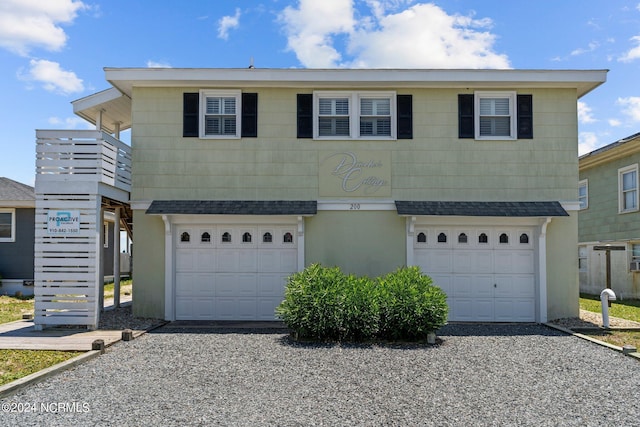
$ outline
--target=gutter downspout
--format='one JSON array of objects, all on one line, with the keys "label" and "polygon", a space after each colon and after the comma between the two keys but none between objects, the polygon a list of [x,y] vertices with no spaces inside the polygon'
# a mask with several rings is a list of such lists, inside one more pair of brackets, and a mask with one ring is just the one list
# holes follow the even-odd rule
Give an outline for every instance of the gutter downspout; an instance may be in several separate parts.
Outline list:
[{"label": "gutter downspout", "polygon": [[547,267],[546,256],[547,252],[546,245],[546,236],[547,228],[553,217],[547,217],[544,223],[542,223],[539,238],[538,253],[539,263],[539,270],[538,274],[539,278],[539,308],[538,319],[539,323],[547,323]]},{"label": "gutter downspout", "polygon": [[173,246],[172,231],[170,219],[166,214],[161,216],[165,226],[165,273],[165,302],[164,319],[170,321],[175,320],[173,290],[173,267],[172,256],[173,252],[172,248]]}]

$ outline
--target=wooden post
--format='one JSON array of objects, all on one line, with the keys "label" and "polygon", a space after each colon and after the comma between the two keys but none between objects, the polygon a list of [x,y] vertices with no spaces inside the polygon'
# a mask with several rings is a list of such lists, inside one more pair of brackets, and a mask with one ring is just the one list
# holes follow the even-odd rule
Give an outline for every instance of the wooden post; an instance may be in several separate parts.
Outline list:
[{"label": "wooden post", "polygon": [[[606,269],[606,288],[611,290],[611,251],[622,251],[626,250],[626,246],[613,246],[609,244],[601,246],[594,246],[594,251],[605,251]],[[611,307],[611,300],[608,301],[608,306]]]},{"label": "wooden post", "polygon": [[114,281],[114,308],[118,308],[120,305],[120,207],[116,207],[115,210],[114,238],[114,247],[113,251],[114,253],[113,265]]}]

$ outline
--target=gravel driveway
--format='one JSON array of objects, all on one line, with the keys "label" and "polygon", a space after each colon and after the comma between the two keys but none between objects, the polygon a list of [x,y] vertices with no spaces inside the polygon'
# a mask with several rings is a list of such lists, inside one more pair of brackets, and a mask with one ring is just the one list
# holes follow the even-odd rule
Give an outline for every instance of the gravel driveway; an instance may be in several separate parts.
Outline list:
[{"label": "gravel driveway", "polygon": [[282,331],[179,329],[164,327],[128,343],[122,342],[109,349],[106,354],[27,389],[2,401],[7,403],[36,404],[35,413],[0,413],[0,425],[107,425],[176,426],[199,425],[281,426],[410,425],[464,426],[471,425],[524,425],[627,426],[640,425],[640,362],[540,325],[448,325],[440,333],[444,343],[434,347],[410,346],[325,345],[292,343]]}]

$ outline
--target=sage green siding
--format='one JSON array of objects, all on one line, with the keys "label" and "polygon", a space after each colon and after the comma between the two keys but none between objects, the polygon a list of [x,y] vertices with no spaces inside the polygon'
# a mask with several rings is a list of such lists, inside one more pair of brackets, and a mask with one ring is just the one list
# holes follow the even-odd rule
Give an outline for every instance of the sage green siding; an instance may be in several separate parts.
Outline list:
[{"label": "sage green siding", "polygon": [[307,218],[305,222],[305,256],[307,265],[318,262],[326,266],[339,266],[345,272],[361,275],[378,276],[392,271],[406,264],[405,218],[401,217],[394,211],[322,211],[315,216]]},{"label": "sage green siding", "polygon": [[414,138],[410,140],[384,141],[320,141],[296,138],[296,94],[303,91],[282,88],[248,89],[258,93],[258,137],[226,140],[190,138],[182,138],[182,93],[195,92],[198,88],[135,88],[133,99],[133,181],[132,200],[181,199],[282,199],[313,200],[318,198],[318,155],[321,150],[390,150],[392,163],[392,200],[576,200],[577,142],[577,120],[575,92],[570,90],[518,90],[533,95],[534,123],[534,139],[509,141],[476,141],[472,139],[457,139],[457,95],[462,91],[453,89],[426,89],[401,91],[413,95]]},{"label": "sage green siding", "polygon": [[570,217],[563,217],[553,218],[547,229],[546,237],[547,241],[547,311],[549,320],[579,316],[579,298],[578,271],[577,267],[578,261],[578,256],[575,243],[578,235],[578,216],[574,211]]},{"label": "sage green siding", "polygon": [[622,214],[618,213],[619,202],[618,197],[618,169],[640,163],[640,153],[638,153],[589,168],[580,172],[580,180],[588,179],[588,208],[580,211],[579,218],[579,241],[583,242],[627,240],[631,239],[640,240],[640,215],[639,211]]},{"label": "sage green siding", "polygon": [[[323,141],[296,138],[296,94],[312,92],[293,88],[239,88],[246,92],[258,92],[258,138],[222,139],[182,138],[183,93],[200,91],[195,87],[157,88],[135,87],[132,100],[133,203],[180,199],[225,200],[319,200],[319,156],[329,150],[388,151],[391,159],[391,197],[385,196],[386,200],[525,201],[577,200],[577,107],[575,89],[519,89],[517,93],[533,95],[534,139],[502,141],[480,141],[458,138],[458,93],[473,93],[473,89],[401,89],[398,94],[413,94],[413,139],[392,141]],[[352,273],[375,275],[390,271],[406,263],[405,220],[394,211],[323,211],[305,220],[305,257],[307,264],[318,261],[328,265],[339,265]],[[164,227],[161,219],[135,211],[135,228],[134,313],[139,316],[164,317]],[[547,231],[548,300],[549,318],[577,316],[577,220],[572,218],[553,220]]]},{"label": "sage green siding", "polygon": [[134,211],[135,239],[133,257],[134,257],[133,278],[134,285],[133,290],[133,314],[139,317],[164,318],[165,300],[165,250],[165,229],[161,217],[145,215],[144,211]]}]

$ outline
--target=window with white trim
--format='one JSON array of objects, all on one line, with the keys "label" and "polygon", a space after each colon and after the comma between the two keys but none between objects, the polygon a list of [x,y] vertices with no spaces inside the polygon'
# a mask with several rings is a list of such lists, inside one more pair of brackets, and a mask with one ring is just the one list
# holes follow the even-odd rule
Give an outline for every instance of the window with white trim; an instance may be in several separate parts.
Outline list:
[{"label": "window with white trim", "polygon": [[0,209],[0,242],[15,242],[15,209]]},{"label": "window with white trim", "polygon": [[515,110],[516,92],[475,92],[475,139],[503,139],[507,140],[516,139],[516,123]]},{"label": "window with white trim", "polygon": [[588,180],[584,179],[586,180],[579,181],[578,190],[578,200],[580,204],[580,210],[582,210],[588,208]]},{"label": "window with white trim", "polygon": [[634,262],[640,262],[640,244],[638,243],[632,243],[631,246],[631,261]]},{"label": "window with white trim", "polygon": [[315,91],[314,95],[314,138],[319,139],[396,139],[397,135],[395,115],[396,103],[396,92],[343,92]]},{"label": "window with white trim", "polygon": [[241,91],[237,90],[228,91],[214,90],[204,90],[200,92],[200,138],[240,138],[241,124]]},{"label": "window with white trim", "polygon": [[579,246],[578,263],[579,271],[587,271],[587,257],[588,251],[586,246]]},{"label": "window with white trim", "polygon": [[618,170],[619,196],[619,213],[633,212],[638,210],[638,163]]}]

